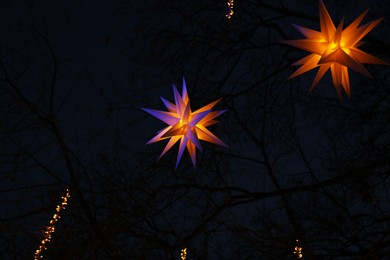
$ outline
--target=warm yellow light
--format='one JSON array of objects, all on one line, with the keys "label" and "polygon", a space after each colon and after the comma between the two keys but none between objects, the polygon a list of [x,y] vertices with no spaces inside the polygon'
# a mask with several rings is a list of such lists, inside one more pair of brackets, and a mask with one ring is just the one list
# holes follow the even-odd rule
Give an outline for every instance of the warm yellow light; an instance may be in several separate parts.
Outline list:
[{"label": "warm yellow light", "polygon": [[44,229],[43,234],[44,237],[39,247],[35,252],[34,260],[35,259],[41,259],[43,258],[42,254],[41,256],[42,250],[46,250],[48,249],[44,246],[51,241],[51,235],[55,230],[54,224],[60,219],[60,215],[59,215],[61,210],[64,209],[67,204],[67,201],[70,196],[69,190],[67,188],[66,193],[65,197],[61,197],[62,201],[61,205],[57,205],[56,208],[56,212],[53,216],[49,223],[50,223],[50,226],[45,227],[45,231]]},{"label": "warm yellow light", "polygon": [[298,246],[298,239],[296,239],[296,244],[297,244],[294,249],[294,255],[298,258],[296,259],[301,259],[303,256],[302,251],[302,247]]},{"label": "warm yellow light", "polygon": [[365,24],[360,26],[359,25],[368,11],[367,9],[347,27],[343,29],[343,20],[336,29],[324,4],[320,0],[320,24],[321,30],[317,31],[300,26],[295,26],[307,39],[283,41],[287,44],[312,53],[292,64],[301,66],[288,78],[293,78],[317,67],[320,67],[311,86],[309,93],[313,90],[325,73],[330,69],[334,86],[340,99],[342,99],[342,89],[350,96],[350,86],[348,69],[352,69],[365,75],[371,78],[370,74],[362,64],[364,63],[389,65],[388,63],[358,49],[361,44],[361,39],[371,31],[375,27],[376,27],[383,18]]},{"label": "warm yellow light", "polygon": [[183,248],[181,251],[181,260],[186,260],[187,254],[187,248]]},{"label": "warm yellow light", "polygon": [[229,19],[231,19],[234,13],[234,0],[228,0],[227,5],[228,5],[228,9],[229,13],[225,16]]}]

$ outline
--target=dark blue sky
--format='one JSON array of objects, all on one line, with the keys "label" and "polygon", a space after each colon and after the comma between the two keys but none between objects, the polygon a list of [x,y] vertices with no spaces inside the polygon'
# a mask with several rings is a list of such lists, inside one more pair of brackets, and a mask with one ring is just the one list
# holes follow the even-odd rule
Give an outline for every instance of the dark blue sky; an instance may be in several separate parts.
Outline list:
[{"label": "dark blue sky", "polygon": [[[40,230],[48,221],[61,195],[69,186],[72,196],[47,255],[54,258],[107,259],[120,256],[124,259],[177,259],[182,246],[189,246],[189,259],[293,259],[292,251],[296,237],[302,238],[305,253],[316,259],[343,259],[365,255],[373,260],[375,248],[389,241],[388,216],[390,208],[388,190],[390,80],[389,67],[380,65],[366,65],[373,79],[350,71],[352,97],[339,101],[328,73],[310,95],[306,95],[316,71],[309,72],[291,80],[286,80],[295,69],[291,64],[308,53],[280,44],[281,40],[302,38],[292,23],[319,30],[318,1],[236,1],[234,19],[226,20],[226,1],[121,1],[57,1],[6,1],[0,4],[0,58],[1,62],[0,125],[0,255],[8,259],[30,258],[40,239]],[[164,110],[160,96],[173,101],[172,82],[180,89],[184,76],[194,110],[221,97],[225,98],[215,108],[228,109],[210,129],[230,147],[225,148],[202,142],[203,152],[197,151],[198,166],[194,169],[186,151],[177,171],[174,170],[178,147],[174,146],[161,160],[156,161],[165,144],[144,145],[165,125],[141,110],[141,107]],[[364,23],[388,15],[388,7],[381,1],[346,1],[324,1],[336,25],[344,17],[347,25],[366,9],[370,8]],[[389,23],[387,16],[365,39],[362,49],[389,62]],[[378,259],[390,252],[384,245]],[[344,228],[332,229],[336,223]]]}]

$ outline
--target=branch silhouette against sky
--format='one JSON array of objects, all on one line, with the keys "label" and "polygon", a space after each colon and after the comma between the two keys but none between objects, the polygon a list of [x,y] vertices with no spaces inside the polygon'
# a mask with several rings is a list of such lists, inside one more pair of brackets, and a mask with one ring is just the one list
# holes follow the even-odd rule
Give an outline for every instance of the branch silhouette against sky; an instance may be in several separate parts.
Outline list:
[{"label": "branch silhouette against sky", "polygon": [[[298,238],[304,259],[383,259],[390,254],[390,66],[364,64],[372,78],[350,71],[351,96],[340,101],[333,85],[331,73],[326,73],[309,95],[307,93],[316,75],[315,69],[292,79],[287,79],[296,69],[290,65],[308,53],[282,43],[302,37],[292,24],[319,31],[319,0],[292,1],[234,0],[234,15],[228,19],[227,1],[197,1],[127,0],[106,2],[85,0],[69,1],[18,0],[1,2],[0,81],[0,259],[32,259],[42,239],[42,233],[67,188],[71,195],[47,247],[41,254],[48,259],[180,259],[182,248],[187,248],[186,259],[297,259],[294,250]],[[188,153],[184,153],[176,166],[178,142],[160,158],[166,142],[145,145],[165,124],[144,112],[142,108],[164,109],[160,96],[173,104],[172,85],[181,86],[184,76],[192,108],[200,108],[221,98],[212,111],[227,110],[209,130],[229,146],[224,147],[205,142],[196,154],[196,168]],[[323,1],[336,27],[343,18],[346,26],[368,8],[364,23],[385,17],[364,39],[359,49],[390,63],[389,6],[383,1]]]}]

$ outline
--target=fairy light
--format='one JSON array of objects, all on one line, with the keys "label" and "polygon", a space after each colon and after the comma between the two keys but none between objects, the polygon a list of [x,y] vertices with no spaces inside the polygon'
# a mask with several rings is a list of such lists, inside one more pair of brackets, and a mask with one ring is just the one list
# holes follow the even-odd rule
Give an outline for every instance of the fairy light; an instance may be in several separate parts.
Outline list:
[{"label": "fairy light", "polygon": [[62,201],[61,204],[57,205],[56,207],[56,211],[53,216],[49,223],[50,225],[45,227],[43,231],[43,239],[38,249],[36,250],[34,258],[35,260],[40,259],[44,258],[41,254],[43,250],[47,250],[47,244],[50,243],[52,234],[55,230],[55,224],[59,221],[60,217],[60,211],[64,209],[65,209],[66,205],[67,205],[67,201],[70,196],[69,190],[67,188],[66,193],[66,195],[61,197]]},{"label": "fairy light", "polygon": [[231,19],[234,13],[234,0],[228,0],[227,4],[228,6],[229,13],[225,16],[229,19]]},{"label": "fairy light", "polygon": [[181,251],[181,260],[186,260],[187,254],[187,248],[183,248]]},{"label": "fairy light", "polygon": [[301,259],[303,257],[302,250],[302,246],[301,248],[298,244],[298,239],[296,239],[296,245],[294,249],[294,255],[296,255],[297,259]]}]

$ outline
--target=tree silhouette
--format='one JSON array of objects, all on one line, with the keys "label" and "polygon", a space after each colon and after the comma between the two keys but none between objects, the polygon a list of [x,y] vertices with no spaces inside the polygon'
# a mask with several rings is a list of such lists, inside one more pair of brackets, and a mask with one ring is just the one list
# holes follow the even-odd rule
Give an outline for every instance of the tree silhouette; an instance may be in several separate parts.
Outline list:
[{"label": "tree silhouette", "polygon": [[[226,19],[226,1],[122,1],[110,4],[107,12],[112,18],[103,29],[89,21],[102,10],[95,6],[79,14],[90,3],[80,1],[72,6],[62,3],[57,10],[56,24],[50,16],[52,9],[34,1],[21,1],[18,8],[28,15],[8,15],[1,28],[5,40],[0,43],[0,141],[0,197],[1,201],[0,254],[4,259],[32,258],[42,238],[42,231],[67,187],[71,195],[44,256],[50,259],[180,259],[181,248],[187,247],[187,259],[293,259],[297,238],[305,259],[382,259],[390,254],[389,182],[390,156],[390,72],[387,66],[367,65],[373,79],[350,72],[351,98],[340,102],[333,87],[330,75],[326,75],[311,94],[307,96],[315,71],[287,81],[294,68],[291,64],[306,54],[281,43],[282,39],[296,39],[298,34],[291,25],[295,23],[310,28],[318,28],[318,1],[235,1],[233,18]],[[228,110],[212,128],[213,132],[228,144],[229,149],[202,142],[203,151],[197,153],[197,167],[193,169],[190,157],[185,153],[179,166],[175,171],[176,146],[157,161],[165,144],[143,145],[164,125],[141,110],[141,106],[163,109],[159,96],[170,97],[173,83],[180,86],[183,75],[186,79],[192,108],[196,109],[224,96],[216,108]],[[334,21],[339,22],[345,14],[346,25],[368,7],[367,22],[389,13],[389,7],[381,1],[352,1],[324,2]],[[360,49],[389,62],[389,22],[385,18],[365,39]],[[91,31],[97,30],[102,35],[93,46],[76,39],[65,39],[60,28],[76,30],[78,17],[87,14],[80,24],[89,22]],[[104,74],[96,61],[106,65]],[[79,43],[81,49],[66,49]],[[3,4],[11,10],[12,4]]]}]

